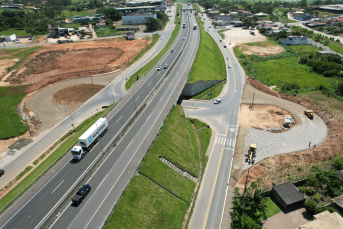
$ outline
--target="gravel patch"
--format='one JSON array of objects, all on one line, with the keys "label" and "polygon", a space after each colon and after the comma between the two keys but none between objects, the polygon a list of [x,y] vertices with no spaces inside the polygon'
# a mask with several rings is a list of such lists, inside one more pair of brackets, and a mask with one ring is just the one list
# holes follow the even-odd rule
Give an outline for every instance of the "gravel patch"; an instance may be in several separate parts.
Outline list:
[{"label": "gravel patch", "polygon": [[[309,142],[311,142],[311,147],[318,145],[324,141],[327,135],[328,130],[323,120],[317,115],[315,115],[313,120],[308,119],[303,113],[307,108],[301,105],[273,96],[269,95],[257,90],[249,84],[247,84],[242,95],[242,103],[251,103],[254,95],[254,104],[271,104],[279,107],[287,111],[292,114],[296,124],[291,130],[281,133],[272,133],[266,130],[260,130],[249,128],[242,146],[245,155],[248,151],[249,147],[251,143],[257,143],[257,151],[255,161],[255,163],[269,157],[282,154],[304,150],[309,148]],[[246,162],[243,166],[244,170],[251,166]],[[245,160],[244,154],[241,159]]]}]

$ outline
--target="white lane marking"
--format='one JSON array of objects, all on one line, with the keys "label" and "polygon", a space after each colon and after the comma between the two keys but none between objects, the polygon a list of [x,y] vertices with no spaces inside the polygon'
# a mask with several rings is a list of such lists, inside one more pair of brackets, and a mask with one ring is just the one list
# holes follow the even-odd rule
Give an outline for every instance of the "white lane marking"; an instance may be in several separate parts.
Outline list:
[{"label": "white lane marking", "polygon": [[152,82],[151,82],[148,84],[148,88],[150,86]]},{"label": "white lane marking", "polygon": [[133,141],[135,139],[133,138],[127,146],[126,148],[128,148]]},{"label": "white lane marking", "polygon": [[218,134],[216,135],[223,136],[227,136],[223,134]]},{"label": "white lane marking", "polygon": [[53,190],[51,194],[55,192],[53,191],[57,191],[56,190],[64,181],[63,179],[60,184]]},{"label": "white lane marking", "polygon": [[147,119],[148,120],[150,118],[151,114],[150,113]]},{"label": "white lane marking", "polygon": [[108,175],[108,173],[103,179],[99,185],[98,184],[97,190],[99,188]]},{"label": "white lane marking", "polygon": [[117,120],[117,124],[123,116],[123,115]]},{"label": "white lane marking", "polygon": [[235,140],[233,140],[232,145],[234,148],[235,144]]},{"label": "white lane marking", "polygon": [[[52,228],[57,221],[56,219],[51,226],[48,228]],[[69,208],[66,207],[62,212],[60,215],[61,215]],[[72,204],[72,201],[70,201],[69,206]]]},{"label": "white lane marking", "polygon": [[231,143],[232,139],[230,139],[229,147],[230,145],[231,147]]},{"label": "white lane marking", "polygon": [[229,141],[229,139],[227,139],[227,141],[225,145],[228,145]]},{"label": "white lane marking", "polygon": [[136,102],[139,98],[140,97],[139,95],[135,101]]},{"label": "white lane marking", "polygon": [[159,100],[160,102],[163,97],[162,95],[160,99]]}]

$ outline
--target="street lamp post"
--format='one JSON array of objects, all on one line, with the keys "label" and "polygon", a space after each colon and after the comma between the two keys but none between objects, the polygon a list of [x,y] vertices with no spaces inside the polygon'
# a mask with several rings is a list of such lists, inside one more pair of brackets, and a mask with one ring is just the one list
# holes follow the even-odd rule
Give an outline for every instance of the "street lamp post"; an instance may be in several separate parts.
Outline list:
[{"label": "street lamp post", "polygon": [[91,75],[91,79],[93,90],[93,95],[94,93],[94,86],[92,78],[92,77]]},{"label": "street lamp post", "polygon": [[134,84],[133,87],[133,94],[134,98],[135,110],[135,114],[137,109],[136,106],[136,101],[135,97]]}]

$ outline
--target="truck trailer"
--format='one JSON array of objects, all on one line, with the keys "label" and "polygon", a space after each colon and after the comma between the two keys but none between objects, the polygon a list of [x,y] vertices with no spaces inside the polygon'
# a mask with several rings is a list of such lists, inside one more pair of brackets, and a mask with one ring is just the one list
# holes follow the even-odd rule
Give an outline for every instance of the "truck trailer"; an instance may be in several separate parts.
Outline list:
[{"label": "truck trailer", "polygon": [[197,25],[195,24],[194,23],[193,29],[196,30],[197,29]]},{"label": "truck trailer", "polygon": [[82,134],[78,140],[79,144],[79,145],[74,146],[71,152],[73,156],[73,159],[80,160],[84,157],[86,153],[90,150],[97,141],[99,137],[103,136],[106,133],[108,129],[108,123],[106,118],[101,118],[95,122],[86,132]]}]

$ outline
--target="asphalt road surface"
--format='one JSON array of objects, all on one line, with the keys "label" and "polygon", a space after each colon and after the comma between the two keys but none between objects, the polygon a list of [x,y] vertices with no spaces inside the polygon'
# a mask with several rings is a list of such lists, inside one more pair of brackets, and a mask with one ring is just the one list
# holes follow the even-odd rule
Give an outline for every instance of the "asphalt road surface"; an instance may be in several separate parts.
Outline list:
[{"label": "asphalt road surface", "polygon": [[[152,59],[167,43],[174,27],[174,22],[175,18],[173,13],[173,16],[166,27],[165,31],[159,32],[161,37],[154,47],[150,50],[140,59],[128,69],[120,76],[113,81],[105,88],[86,102],[74,113],[70,116],[67,117],[48,131],[41,134],[33,139],[34,142],[16,152],[16,156],[9,163],[2,167],[6,172],[4,176],[0,180],[0,188],[2,188],[9,182],[15,178],[22,170],[36,159],[40,155],[44,152],[67,132],[72,129],[72,119],[75,125],[80,123],[95,113],[101,110],[102,106],[111,104],[121,99],[125,93],[123,89],[123,85],[127,79]],[[133,90],[130,90],[126,93],[132,93]],[[136,84],[140,85],[140,81]],[[143,78],[141,81],[146,81]]]},{"label": "asphalt road surface", "polygon": [[[205,30],[214,38],[221,50],[225,59],[227,68],[227,82],[224,87],[221,96],[222,103],[214,104],[214,100],[206,101],[184,101],[182,102],[186,115],[189,117],[199,118],[211,124],[214,129],[213,134],[216,134],[211,154],[207,166],[190,222],[189,227],[193,229],[204,228],[220,228],[225,204],[225,201],[232,163],[237,132],[238,118],[239,111],[244,82],[245,75],[234,55],[231,49],[223,47],[229,45],[219,41],[221,38],[213,27],[209,22],[206,16],[202,15],[201,18],[206,18],[204,26]],[[230,63],[231,68],[227,67]]]},{"label": "asphalt road surface", "polygon": [[[173,105],[182,89],[192,63],[189,61],[195,56],[198,43],[197,31],[192,31],[189,39],[196,42],[189,42],[184,52],[157,94],[125,136],[109,155],[89,181],[93,188],[92,192],[78,208],[72,207],[66,208],[66,213],[62,214],[65,219],[57,221],[54,227],[59,228],[82,228],[91,228],[100,227],[118,199],[132,176],[144,154],[142,150],[140,156],[136,154],[142,145],[150,145],[144,141],[149,134],[152,142],[155,133],[145,130],[152,130],[163,110],[166,116]],[[129,117],[142,102],[166,72],[166,68],[157,72],[153,69],[140,87],[125,96],[121,103],[108,115],[109,126],[108,131],[95,147],[90,151],[84,159],[76,163],[66,156],[54,169],[48,175],[53,176],[43,184],[40,182],[32,188],[32,192],[28,192],[1,216],[0,222],[1,228],[37,228],[46,220],[51,213],[61,202],[84,174],[87,169],[98,158],[103,156],[101,152],[118,132]],[[187,41],[182,38],[187,36],[188,28],[182,30],[173,48],[175,52],[166,54],[158,65],[167,63],[169,67],[181,49],[181,44]],[[193,20],[191,24],[195,24],[195,19],[186,15],[188,19]],[[116,194],[115,199],[109,197]]]}]

